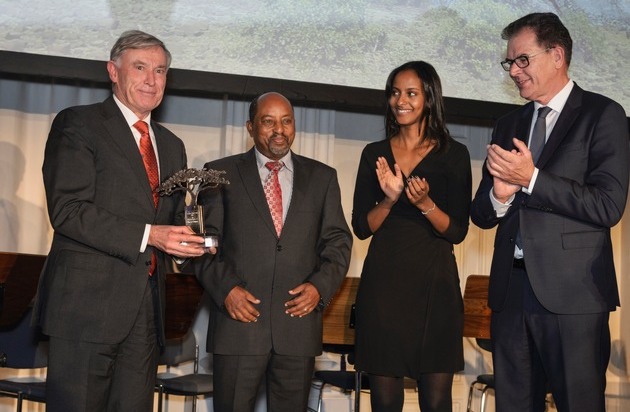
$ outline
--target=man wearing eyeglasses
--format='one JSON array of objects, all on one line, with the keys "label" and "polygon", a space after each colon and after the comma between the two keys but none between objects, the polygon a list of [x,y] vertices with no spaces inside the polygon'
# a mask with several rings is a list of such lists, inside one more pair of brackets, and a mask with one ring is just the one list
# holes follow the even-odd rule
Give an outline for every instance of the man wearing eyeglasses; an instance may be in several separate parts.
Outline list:
[{"label": "man wearing eyeglasses", "polygon": [[514,21],[503,30],[502,38],[507,41],[506,58],[501,64],[528,103],[497,121],[488,150],[482,179],[472,204],[471,217],[474,224],[487,230],[498,225],[490,277],[489,304],[493,311],[491,328],[496,389],[496,411],[501,412],[544,411],[546,392],[551,389],[558,411],[605,411],[605,376],[610,354],[609,312],[614,311],[620,303],[613,260],[610,230],[622,217],[628,192],[629,169],[628,122],[623,108],[609,98],[583,90],[568,77],[568,68],[571,60],[572,42],[569,32],[556,15],[551,13],[534,13]]}]

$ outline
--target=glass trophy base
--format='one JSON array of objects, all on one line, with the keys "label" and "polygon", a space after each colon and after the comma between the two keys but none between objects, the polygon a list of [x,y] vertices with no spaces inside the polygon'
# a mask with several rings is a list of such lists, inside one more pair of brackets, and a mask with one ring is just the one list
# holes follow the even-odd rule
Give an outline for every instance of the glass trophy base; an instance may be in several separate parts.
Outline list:
[{"label": "glass trophy base", "polygon": [[204,247],[208,248],[212,247],[216,247],[215,248],[219,246],[219,237],[215,235],[209,235],[205,234],[203,235],[204,241]]}]

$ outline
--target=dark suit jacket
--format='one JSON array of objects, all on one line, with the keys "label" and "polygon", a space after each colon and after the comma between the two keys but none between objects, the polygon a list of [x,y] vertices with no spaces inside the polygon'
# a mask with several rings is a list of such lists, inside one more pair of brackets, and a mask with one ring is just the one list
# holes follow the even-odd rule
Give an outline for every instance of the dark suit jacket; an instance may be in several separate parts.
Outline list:
[{"label": "dark suit jacket", "polygon": [[[340,191],[335,170],[317,161],[293,154],[294,175],[292,196],[280,239],[277,239],[257,167],[254,148],[246,153],[207,163],[205,167],[225,171],[230,184],[217,191],[201,193],[201,202],[206,205],[206,228],[213,228],[221,237],[221,246],[218,255],[203,262],[198,277],[214,303],[211,309],[208,332],[208,352],[237,355],[268,354],[272,348],[280,355],[313,356],[320,354],[322,346],[322,310],[316,311],[302,318],[286,316],[284,303],[291,298],[287,291],[305,282],[311,282],[318,290],[324,302],[329,302],[347,273],[350,257],[352,238],[343,214],[340,199]],[[260,317],[256,323],[244,323],[231,319],[224,309],[224,301],[230,291],[237,285],[241,285],[262,301],[258,306]]]},{"label": "dark suit jacket", "polygon": [[[498,225],[490,277],[489,306],[499,312],[503,307],[512,269],[516,234],[520,226],[525,262],[530,283],[539,301],[547,310],[560,314],[596,313],[614,310],[619,304],[619,299],[612,253],[610,230],[622,217],[628,192],[629,152],[628,122],[621,106],[608,98],[582,90],[576,83],[549,137],[537,165],[540,171],[532,195],[518,192],[506,215],[498,219],[488,196],[493,184],[492,179],[484,164],[482,180],[472,204],[471,216],[473,223],[482,228],[491,228]],[[512,136],[527,142],[534,106],[532,102],[498,120],[491,141],[506,149],[513,149]]]},{"label": "dark suit jacket", "polygon": [[[157,211],[154,206],[150,186],[137,144],[120,110],[111,96],[102,103],[69,108],[59,113],[53,122],[46,146],[43,172],[49,215],[54,231],[52,245],[39,282],[34,318],[43,328],[44,333],[58,337],[110,344],[119,342],[128,334],[135,320],[147,282],[148,265],[153,248],[148,246],[143,254],[139,251],[146,224],[172,224],[181,196],[161,197]],[[186,157],[183,142],[159,123],[151,122],[157,142],[161,180],[165,179],[186,166]],[[159,251],[157,275],[160,287],[163,292],[165,266]]]}]

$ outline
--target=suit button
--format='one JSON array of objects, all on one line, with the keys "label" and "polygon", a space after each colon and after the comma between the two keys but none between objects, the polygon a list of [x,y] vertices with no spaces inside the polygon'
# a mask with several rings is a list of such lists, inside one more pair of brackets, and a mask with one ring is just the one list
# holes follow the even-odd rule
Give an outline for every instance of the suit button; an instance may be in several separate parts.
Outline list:
[{"label": "suit button", "polygon": [[277,244],[276,249],[278,252],[282,251],[282,247],[281,245],[278,245]]},{"label": "suit button", "polygon": [[151,260],[147,260],[146,262],[145,260],[145,265],[148,266],[152,265],[151,264]]}]

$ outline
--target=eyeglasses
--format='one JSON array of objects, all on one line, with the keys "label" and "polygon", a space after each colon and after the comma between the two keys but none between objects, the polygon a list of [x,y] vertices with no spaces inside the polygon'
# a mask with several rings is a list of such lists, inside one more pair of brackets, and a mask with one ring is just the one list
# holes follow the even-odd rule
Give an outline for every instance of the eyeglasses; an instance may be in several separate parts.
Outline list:
[{"label": "eyeglasses", "polygon": [[549,47],[537,53],[529,55],[524,54],[516,57],[515,59],[506,59],[500,62],[501,66],[505,71],[509,71],[511,67],[514,63],[520,68],[524,68],[528,66],[530,62],[529,59],[543,53],[548,51],[554,47]]}]

